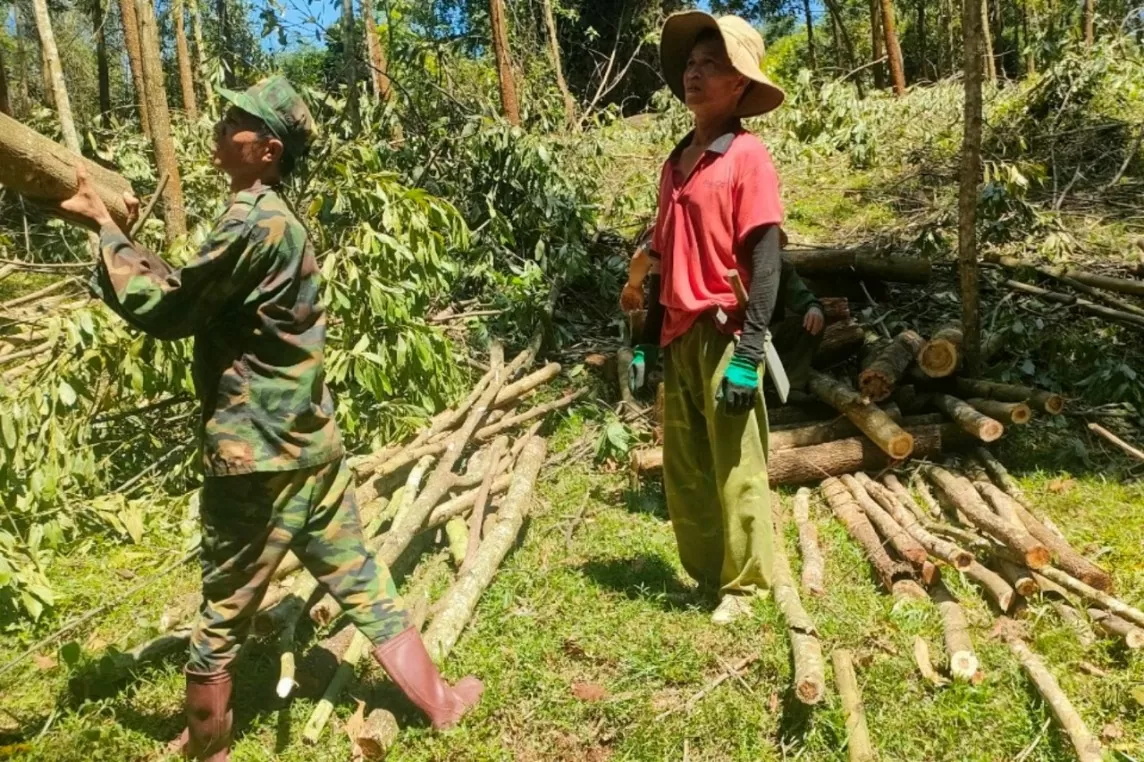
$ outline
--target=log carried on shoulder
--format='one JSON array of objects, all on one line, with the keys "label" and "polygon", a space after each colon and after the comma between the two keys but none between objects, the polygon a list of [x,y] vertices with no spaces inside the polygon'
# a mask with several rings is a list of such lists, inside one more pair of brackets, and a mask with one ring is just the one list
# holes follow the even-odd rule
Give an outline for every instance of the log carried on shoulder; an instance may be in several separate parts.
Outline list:
[{"label": "log carried on shoulder", "polygon": [[120,175],[76,154],[65,147],[10,117],[0,112],[0,184],[34,201],[45,204],[59,216],[68,216],[55,209],[58,202],[71,197],[77,189],[76,164],[83,164],[92,183],[117,224],[126,230],[128,219],[128,211],[123,199],[123,194],[132,190],[129,182]]}]

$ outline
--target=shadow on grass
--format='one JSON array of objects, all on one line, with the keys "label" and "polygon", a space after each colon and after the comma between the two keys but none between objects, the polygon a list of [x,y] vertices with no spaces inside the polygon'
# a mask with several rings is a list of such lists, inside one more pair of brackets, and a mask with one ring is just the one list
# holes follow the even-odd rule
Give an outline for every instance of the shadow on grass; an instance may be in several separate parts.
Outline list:
[{"label": "shadow on grass", "polygon": [[631,513],[649,515],[667,521],[669,517],[667,510],[662,480],[659,476],[641,476],[641,483],[638,489],[627,488],[624,492],[624,499],[627,508]]},{"label": "shadow on grass", "polygon": [[600,586],[621,593],[631,600],[645,600],[653,603],[665,610],[670,611],[710,607],[714,602],[714,595],[706,593],[702,589],[685,585],[678,577],[674,568],[660,557],[643,555],[629,558],[589,561],[580,567],[581,572]]}]

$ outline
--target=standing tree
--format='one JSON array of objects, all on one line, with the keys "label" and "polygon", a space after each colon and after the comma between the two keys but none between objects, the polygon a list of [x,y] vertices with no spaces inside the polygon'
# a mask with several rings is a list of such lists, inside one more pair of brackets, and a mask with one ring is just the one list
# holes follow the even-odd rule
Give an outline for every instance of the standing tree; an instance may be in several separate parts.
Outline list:
[{"label": "standing tree", "polygon": [[353,0],[342,0],[342,9],[343,51],[346,87],[347,87],[346,110],[354,135],[361,134],[361,120],[358,96],[357,63],[357,51],[353,5]]},{"label": "standing tree", "polygon": [[102,125],[106,129],[111,127],[111,104],[110,73],[106,39],[106,20],[104,16],[103,4],[102,0],[91,0],[90,8],[96,44],[96,51],[99,109]]},{"label": "standing tree", "polygon": [[885,78],[883,66],[880,62],[884,55],[883,46],[882,13],[881,0],[870,0],[871,38],[872,48],[873,76],[875,87],[880,90],[885,88]]},{"label": "standing tree", "polygon": [[926,6],[928,0],[917,0],[916,6],[917,16],[917,28],[919,52],[918,58],[919,62],[918,74],[923,79],[927,77],[928,60],[929,54],[928,48],[927,31]]},{"label": "standing tree", "polygon": [[1022,0],[1020,5],[1022,40],[1025,51],[1026,75],[1032,78],[1036,73],[1036,61],[1034,49],[1030,35],[1028,8],[1028,0]]},{"label": "standing tree", "polygon": [[65,80],[48,9],[47,0],[32,0],[33,10],[41,46],[43,63],[46,75],[45,88],[50,94],[56,108],[65,145],[74,152],[81,153],[81,146],[75,124]]},{"label": "standing tree", "polygon": [[365,30],[366,47],[370,72],[370,80],[375,96],[381,101],[387,101],[390,96],[390,81],[387,75],[387,60],[378,34],[377,25],[373,0],[361,0],[363,23]]},{"label": "standing tree", "polygon": [[206,67],[206,50],[204,40],[200,4],[200,0],[189,0],[189,6],[195,50],[195,64],[201,79],[200,86],[203,92],[204,104],[209,110],[213,101],[213,94]]},{"label": "standing tree", "polygon": [[[552,0],[542,0],[543,10],[549,45],[549,56],[554,69],[556,80],[564,101],[566,123],[570,128],[578,125],[575,101],[570,91],[564,76],[561,54],[554,13],[552,7]],[[813,60],[813,42],[811,42],[812,50],[811,56]]]},{"label": "standing tree", "polygon": [[1095,40],[1095,17],[1094,0],[1085,0],[1084,7],[1084,36],[1086,48],[1091,48]]},{"label": "standing tree", "polygon": [[881,0],[882,14],[882,26],[884,31],[886,48],[894,91],[896,96],[901,96],[905,94],[906,84],[902,54],[898,39],[892,0]]},{"label": "standing tree", "polygon": [[502,114],[510,124],[518,127],[521,123],[519,104],[510,55],[507,25],[503,0],[489,0],[489,14],[492,40],[499,81],[502,105]]},{"label": "standing tree", "polygon": [[119,0],[121,20],[125,45],[133,82],[142,131],[147,138],[152,138],[151,123],[146,92],[138,16],[136,9],[135,0]]},{"label": "standing tree", "polygon": [[981,171],[982,106],[982,65],[981,44],[983,36],[981,5],[977,0],[963,0],[962,24],[963,30],[965,103],[964,108],[964,132],[960,174],[958,263],[962,309],[963,348],[967,373],[975,376],[981,366],[980,333],[979,280],[977,255],[976,222],[978,195],[978,183]]},{"label": "standing tree", "polygon": [[8,115],[12,115],[11,104],[10,106],[8,77],[5,63],[4,52],[4,46],[0,43],[0,113]]},{"label": "standing tree", "polygon": [[174,18],[174,30],[177,64],[179,71],[182,99],[186,116],[192,122],[198,120],[198,110],[192,70],[192,66],[185,28],[185,8],[183,0],[174,0],[171,6],[171,13]]},{"label": "standing tree", "polygon": [[152,144],[159,171],[169,177],[163,197],[165,205],[166,236],[169,243],[187,232],[185,207],[173,137],[165,87],[160,44],[152,0],[136,0],[136,13],[138,18],[147,105],[152,131]]},{"label": "standing tree", "polygon": [[992,40],[988,0],[981,0],[980,17],[981,15],[980,26],[981,31],[980,40],[984,48],[984,56],[985,70],[991,83],[996,83],[997,79],[997,71]]},{"label": "standing tree", "polygon": [[[856,59],[854,47],[844,23],[842,15],[837,0],[826,0],[827,6],[834,22],[835,35],[840,38],[848,59],[849,65],[852,69],[856,68]],[[860,98],[865,98],[865,90],[861,78],[856,76],[854,80]],[[836,49],[837,47],[837,37],[836,38]]]},{"label": "standing tree", "polygon": [[803,0],[803,6],[807,33],[808,49],[811,69],[817,71],[817,57],[814,36],[814,26],[810,0]]}]

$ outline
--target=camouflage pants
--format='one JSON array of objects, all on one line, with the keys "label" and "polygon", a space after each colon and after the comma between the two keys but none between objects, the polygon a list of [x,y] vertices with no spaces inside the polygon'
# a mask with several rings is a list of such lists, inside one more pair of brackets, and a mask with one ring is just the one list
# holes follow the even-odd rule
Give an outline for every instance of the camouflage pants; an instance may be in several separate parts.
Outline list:
[{"label": "camouflage pants", "polygon": [[772,341],[781,359],[792,389],[804,390],[807,386],[814,356],[822,342],[825,331],[821,331],[815,336],[810,335],[803,326],[804,314],[791,314],[787,317],[771,327]]},{"label": "camouflage pants", "polygon": [[408,626],[407,616],[386,566],[378,564],[365,547],[349,468],[343,458],[324,465],[292,471],[206,478],[201,494],[202,550],[201,556],[203,601],[191,635],[189,664],[192,670],[210,672],[227,667],[236,656],[274,574],[287,552],[293,550],[303,564],[340,604],[344,613],[375,646],[397,635]]},{"label": "camouflage pants", "polygon": [[701,584],[719,587],[722,592],[743,593],[769,589],[773,557],[771,508],[766,459],[767,447],[766,409],[761,392],[754,410],[741,415],[729,415],[715,398],[735,347],[734,339],[716,331],[712,321],[702,317],[686,334],[669,344],[665,360],[664,484],[668,509],[684,569]]}]

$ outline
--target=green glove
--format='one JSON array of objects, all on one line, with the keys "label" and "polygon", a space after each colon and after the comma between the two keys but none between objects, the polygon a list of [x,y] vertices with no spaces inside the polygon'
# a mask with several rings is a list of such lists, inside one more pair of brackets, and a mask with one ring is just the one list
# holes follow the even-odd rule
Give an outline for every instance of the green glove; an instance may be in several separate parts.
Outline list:
[{"label": "green glove", "polygon": [[629,376],[628,381],[630,390],[633,394],[644,387],[647,379],[647,372],[650,367],[654,367],[658,361],[659,347],[653,344],[642,344],[635,347],[632,360],[629,367]]},{"label": "green glove", "polygon": [[727,412],[734,414],[746,413],[754,407],[759,384],[758,364],[735,354],[732,358],[723,378],[720,391]]}]

